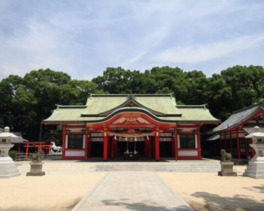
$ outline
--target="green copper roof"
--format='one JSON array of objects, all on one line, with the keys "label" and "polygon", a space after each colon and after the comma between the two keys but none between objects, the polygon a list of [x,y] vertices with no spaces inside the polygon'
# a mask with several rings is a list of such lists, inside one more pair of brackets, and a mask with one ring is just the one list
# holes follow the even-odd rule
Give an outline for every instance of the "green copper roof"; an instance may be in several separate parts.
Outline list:
[{"label": "green copper roof", "polygon": [[130,109],[131,112],[143,112],[147,113],[151,112],[157,120],[163,121],[176,122],[220,122],[212,116],[209,111],[204,105],[200,106],[177,106],[174,98],[170,94],[156,95],[139,95],[135,94],[131,95],[119,95],[93,95],[87,100],[87,104],[84,106],[65,106],[61,105],[56,108],[50,117],[43,121],[43,123],[77,122],[91,122],[103,120],[108,118],[111,113],[121,112],[125,109],[119,109],[123,107]]},{"label": "green copper roof", "polygon": [[111,97],[113,96],[99,95],[95,95],[88,99],[87,103],[87,107],[84,113],[85,114],[98,114],[103,113],[119,106],[123,103],[128,100],[128,96],[126,95],[118,95]]},{"label": "green copper roof", "polygon": [[154,95],[150,97],[140,96],[135,96],[135,100],[145,107],[158,112],[165,114],[181,114],[181,113],[176,107],[176,103],[175,98],[168,96],[161,96],[157,97]]}]

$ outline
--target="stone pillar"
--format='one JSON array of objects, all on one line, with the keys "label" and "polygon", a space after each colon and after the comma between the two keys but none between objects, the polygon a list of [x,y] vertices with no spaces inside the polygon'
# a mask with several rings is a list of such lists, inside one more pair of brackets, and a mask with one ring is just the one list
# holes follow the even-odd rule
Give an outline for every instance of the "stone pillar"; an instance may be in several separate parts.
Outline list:
[{"label": "stone pillar", "polygon": [[7,178],[20,175],[20,174],[13,160],[10,158],[8,153],[10,149],[11,148],[15,145],[11,144],[11,138],[14,137],[18,137],[11,133],[9,127],[5,127],[3,133],[0,133],[0,152],[1,150],[0,159],[0,178]]},{"label": "stone pillar", "polygon": [[13,144],[0,144],[1,155],[0,160],[0,178],[7,178],[20,175],[20,174],[13,160],[9,157],[8,152],[13,146]]},{"label": "stone pillar", "polygon": [[43,151],[39,151],[37,152],[32,154],[32,162],[29,164],[31,165],[30,172],[27,173],[27,176],[41,176],[45,175],[45,172],[42,171],[42,167],[43,163],[42,161],[44,154],[44,152]]},{"label": "stone pillar", "polygon": [[42,171],[43,162],[32,162],[30,163],[31,169],[30,167],[30,172],[27,172],[27,176],[42,176],[46,174],[44,173],[46,172]]},{"label": "stone pillar", "polygon": [[218,172],[218,175],[221,176],[237,176],[237,172],[234,172],[233,169],[234,162],[228,161],[224,162],[221,162],[221,171]]},{"label": "stone pillar", "polygon": [[231,161],[231,154],[226,152],[226,150],[222,149],[221,150],[221,171],[218,172],[218,175],[221,176],[237,176],[237,172],[234,172],[233,169],[234,162]]},{"label": "stone pillar", "polygon": [[254,148],[254,149],[256,153],[254,157],[249,161],[249,164],[243,175],[246,176],[251,177],[257,179],[264,179],[264,142],[263,144],[259,143],[254,143],[256,144],[250,144],[251,147]]}]

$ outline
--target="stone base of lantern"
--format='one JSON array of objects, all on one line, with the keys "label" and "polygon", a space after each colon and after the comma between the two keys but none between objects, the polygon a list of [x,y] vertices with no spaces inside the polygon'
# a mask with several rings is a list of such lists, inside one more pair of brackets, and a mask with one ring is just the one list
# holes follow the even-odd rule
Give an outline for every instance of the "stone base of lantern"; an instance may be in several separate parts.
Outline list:
[{"label": "stone base of lantern", "polygon": [[19,171],[16,166],[13,160],[9,157],[0,157],[0,178],[7,178],[11,177],[18,176],[20,175]]},{"label": "stone base of lantern", "polygon": [[45,172],[42,171],[42,168],[43,162],[31,162],[30,165],[31,165],[30,172],[27,172],[27,176],[41,176],[45,175]]},{"label": "stone base of lantern", "polygon": [[246,176],[257,179],[264,179],[264,157],[259,157],[255,160],[250,161],[248,166],[243,175]]},{"label": "stone base of lantern", "polygon": [[237,176],[237,172],[234,172],[233,169],[234,162],[221,162],[221,171],[218,172],[218,175],[221,176]]}]

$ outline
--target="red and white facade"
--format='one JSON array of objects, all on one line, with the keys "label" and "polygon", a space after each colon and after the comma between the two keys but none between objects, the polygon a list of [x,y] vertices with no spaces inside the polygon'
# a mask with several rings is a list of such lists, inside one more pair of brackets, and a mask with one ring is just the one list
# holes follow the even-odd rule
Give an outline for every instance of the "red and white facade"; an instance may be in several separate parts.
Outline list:
[{"label": "red and white facade", "polygon": [[[88,160],[94,157],[100,157],[105,161],[112,159],[154,159],[158,161],[163,157],[169,157],[181,160],[196,159],[201,159],[201,144],[200,127],[204,124],[217,124],[219,121],[213,118],[202,120],[185,120],[182,118],[183,114],[177,111],[186,110],[186,107],[178,107],[175,113],[164,113],[158,112],[142,104],[143,101],[137,100],[137,96],[128,95],[127,100],[123,103],[116,107],[98,114],[92,113],[92,109],[87,111],[89,105],[94,107],[99,100],[104,97],[96,95],[93,103],[91,100],[86,106],[81,107],[60,106],[48,119],[43,122],[45,124],[60,124],[63,128],[62,160]],[[203,105],[194,107],[188,107],[189,111],[193,113],[196,108],[199,113],[206,109]],[[65,116],[76,115],[76,118],[71,118]],[[159,95],[150,95],[159,99]],[[80,109],[80,114],[76,111]],[[164,99],[164,94],[161,98]]]},{"label": "red and white facade", "polygon": [[232,158],[236,160],[246,160],[252,158],[255,154],[254,150],[250,146],[253,140],[245,137],[253,132],[255,126],[259,126],[261,132],[264,132],[264,110],[263,106],[260,102],[259,104],[254,105],[234,112],[228,119],[218,126],[213,130],[216,134],[217,132],[220,136],[220,148],[223,149],[232,154]]}]

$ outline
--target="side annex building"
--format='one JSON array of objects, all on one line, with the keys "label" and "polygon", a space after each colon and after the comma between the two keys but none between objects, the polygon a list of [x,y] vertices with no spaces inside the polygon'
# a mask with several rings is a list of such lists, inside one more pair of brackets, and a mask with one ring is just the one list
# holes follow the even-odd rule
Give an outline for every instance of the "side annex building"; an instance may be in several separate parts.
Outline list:
[{"label": "side annex building", "polygon": [[231,116],[219,125],[213,129],[213,133],[219,134],[220,142],[220,148],[223,149],[232,154],[232,159],[237,160],[248,160],[254,156],[255,152],[250,146],[253,140],[245,137],[255,131],[255,126],[259,127],[260,132],[264,132],[264,106],[262,102],[257,104],[253,105],[238,110],[233,112]]}]

